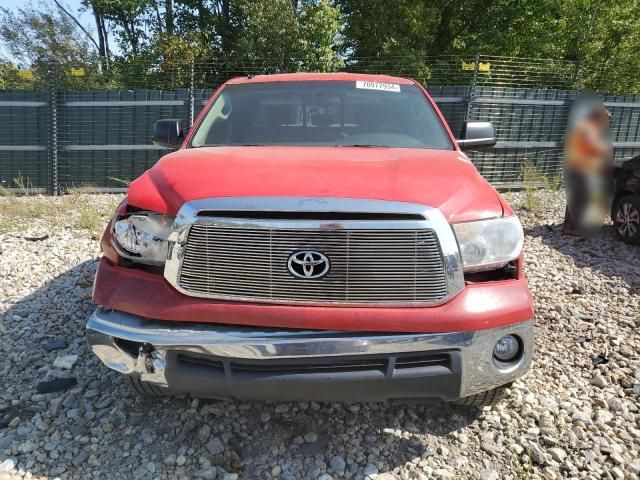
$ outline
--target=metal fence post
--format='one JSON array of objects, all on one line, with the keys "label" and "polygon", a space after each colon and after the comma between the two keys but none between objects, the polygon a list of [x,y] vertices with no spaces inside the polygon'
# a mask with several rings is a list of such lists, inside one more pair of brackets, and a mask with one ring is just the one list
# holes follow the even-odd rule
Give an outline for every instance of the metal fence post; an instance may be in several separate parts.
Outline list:
[{"label": "metal fence post", "polygon": [[195,68],[194,61],[192,58],[190,75],[189,98],[189,127],[193,126],[195,114]]},{"label": "metal fence post", "polygon": [[478,52],[475,57],[474,64],[474,70],[472,79],[470,87],[469,101],[467,106],[467,110],[465,118],[467,121],[471,119],[473,105],[476,95],[476,88],[478,76],[479,67],[480,59],[480,55]]},{"label": "metal fence post", "polygon": [[584,60],[580,60],[578,66],[574,88],[576,90],[579,92],[583,90],[584,74]]},{"label": "metal fence post", "polygon": [[55,66],[51,66],[48,71],[48,103],[49,115],[48,150],[49,170],[50,174],[49,181],[49,192],[54,196],[59,195],[59,175],[58,152],[58,122],[57,120],[58,106],[56,78],[56,71]]}]

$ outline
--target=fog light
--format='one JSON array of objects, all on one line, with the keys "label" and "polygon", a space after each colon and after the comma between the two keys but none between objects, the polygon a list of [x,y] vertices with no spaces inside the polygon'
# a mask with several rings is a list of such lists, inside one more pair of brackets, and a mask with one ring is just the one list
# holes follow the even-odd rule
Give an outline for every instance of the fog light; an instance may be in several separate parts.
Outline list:
[{"label": "fog light", "polygon": [[499,340],[494,347],[493,354],[496,359],[500,361],[506,362],[511,361],[516,358],[519,353],[520,349],[520,343],[515,335],[506,335]]}]

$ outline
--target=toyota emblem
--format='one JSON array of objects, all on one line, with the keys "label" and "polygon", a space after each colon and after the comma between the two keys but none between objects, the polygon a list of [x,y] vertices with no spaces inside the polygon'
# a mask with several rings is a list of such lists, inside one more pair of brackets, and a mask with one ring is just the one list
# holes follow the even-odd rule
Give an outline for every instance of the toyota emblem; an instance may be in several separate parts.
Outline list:
[{"label": "toyota emblem", "polygon": [[322,253],[315,251],[298,251],[289,256],[288,263],[288,269],[295,277],[306,279],[318,279],[323,277],[329,272],[330,266],[329,258]]}]

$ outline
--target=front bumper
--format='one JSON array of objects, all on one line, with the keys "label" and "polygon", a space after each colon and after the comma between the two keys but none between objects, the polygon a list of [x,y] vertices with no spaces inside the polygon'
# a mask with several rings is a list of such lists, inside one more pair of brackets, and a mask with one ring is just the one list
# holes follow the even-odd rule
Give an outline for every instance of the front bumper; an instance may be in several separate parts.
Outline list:
[{"label": "front bumper", "polygon": [[[438,333],[391,334],[315,330],[271,329],[157,321],[122,312],[98,308],[87,323],[87,337],[92,350],[106,366],[123,374],[140,376],[141,380],[175,393],[182,392],[204,397],[262,400],[372,401],[420,399],[438,401],[450,401],[485,391],[511,382],[529,370],[533,349],[533,320],[484,330]],[[516,334],[521,340],[522,354],[516,362],[500,368],[494,363],[492,354],[495,343],[506,334]]]},{"label": "front bumper", "polygon": [[532,299],[522,268],[517,279],[488,282],[468,283],[456,297],[438,307],[381,307],[301,306],[233,302],[185,296],[169,284],[163,276],[137,269],[118,266],[103,257],[99,263],[94,284],[93,299],[96,304],[106,308],[129,313],[142,317],[178,323],[229,324],[254,328],[298,329],[361,332],[400,332],[435,333],[482,330],[502,326],[507,326],[533,318]]}]

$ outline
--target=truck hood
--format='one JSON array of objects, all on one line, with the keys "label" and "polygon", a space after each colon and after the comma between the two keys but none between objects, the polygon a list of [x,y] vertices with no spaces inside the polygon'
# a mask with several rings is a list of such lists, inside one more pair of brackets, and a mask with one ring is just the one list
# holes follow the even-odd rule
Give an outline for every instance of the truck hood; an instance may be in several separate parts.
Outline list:
[{"label": "truck hood", "polygon": [[480,175],[465,155],[458,151],[376,147],[211,147],[180,150],[166,156],[129,186],[128,203],[133,206],[174,216],[186,201],[211,197],[250,196],[293,196],[355,198],[411,202],[438,208],[450,222],[455,222],[502,216],[503,204],[499,195]]}]

